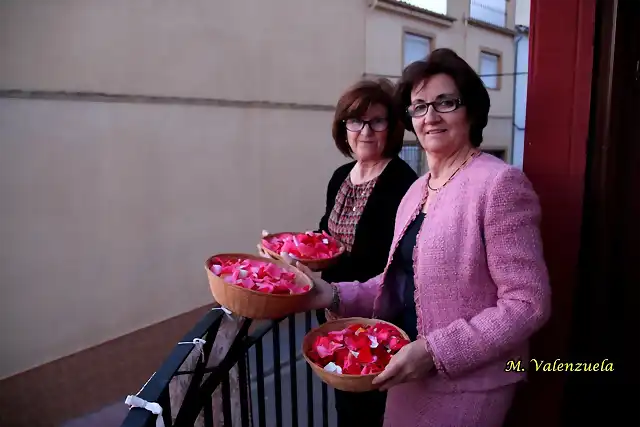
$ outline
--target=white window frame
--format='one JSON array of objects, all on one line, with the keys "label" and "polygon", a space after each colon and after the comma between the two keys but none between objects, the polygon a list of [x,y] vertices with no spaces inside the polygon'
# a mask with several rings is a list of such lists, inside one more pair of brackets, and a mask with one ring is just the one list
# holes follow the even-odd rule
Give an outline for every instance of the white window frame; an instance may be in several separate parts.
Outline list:
[{"label": "white window frame", "polygon": [[[494,90],[500,90],[501,86],[501,79],[502,57],[501,53],[487,49],[481,49],[479,56],[479,73],[487,89]],[[488,70],[483,66],[485,57],[491,57],[495,58],[495,70]]]},{"label": "white window frame", "polygon": [[[426,161],[423,149],[417,140],[406,140],[403,142],[403,146],[399,156],[409,164],[420,177],[425,173],[427,168]],[[411,148],[413,152],[411,156],[413,159],[417,160],[417,164],[415,166],[411,164],[410,159],[405,159],[404,156],[409,154],[407,148]]]},{"label": "white window frame", "polygon": [[469,0],[469,18],[498,27],[506,27],[508,4],[507,6],[508,0]]},{"label": "white window frame", "polygon": [[[407,67],[410,63],[426,58],[432,52],[434,39],[432,36],[427,35],[416,32],[409,30],[403,30],[402,41],[402,70]],[[417,58],[408,63],[406,62],[407,48],[407,43],[408,39],[420,40],[425,40],[427,43],[427,51],[425,57]]]}]

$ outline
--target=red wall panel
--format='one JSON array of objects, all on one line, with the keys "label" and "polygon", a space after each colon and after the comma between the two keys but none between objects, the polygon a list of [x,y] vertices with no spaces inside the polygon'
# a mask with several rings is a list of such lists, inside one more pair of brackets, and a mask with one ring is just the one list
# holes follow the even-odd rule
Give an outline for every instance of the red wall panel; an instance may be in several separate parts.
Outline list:
[{"label": "red wall panel", "polygon": [[[596,0],[532,0],[531,15],[528,92],[524,160],[524,169],[539,195],[543,214],[542,232],[546,259],[549,270],[553,295],[553,313],[550,322],[532,341],[532,356],[545,359],[567,358],[573,299],[577,279],[588,129],[589,124],[595,11]],[[560,414],[565,376],[559,373],[539,373],[531,372],[529,384],[517,396],[509,426],[549,426],[560,425]]]}]

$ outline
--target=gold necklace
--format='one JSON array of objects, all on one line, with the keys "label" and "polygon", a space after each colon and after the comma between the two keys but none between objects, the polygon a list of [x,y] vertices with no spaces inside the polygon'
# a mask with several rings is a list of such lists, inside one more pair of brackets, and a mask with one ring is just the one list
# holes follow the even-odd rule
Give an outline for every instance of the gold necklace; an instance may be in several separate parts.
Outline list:
[{"label": "gold necklace", "polygon": [[436,192],[440,191],[443,187],[447,185],[458,172],[473,158],[479,154],[481,153],[479,152],[475,152],[465,160],[451,175],[443,185],[436,189],[431,187],[430,182],[430,177],[428,182],[427,183],[427,187],[428,185],[429,190]]}]

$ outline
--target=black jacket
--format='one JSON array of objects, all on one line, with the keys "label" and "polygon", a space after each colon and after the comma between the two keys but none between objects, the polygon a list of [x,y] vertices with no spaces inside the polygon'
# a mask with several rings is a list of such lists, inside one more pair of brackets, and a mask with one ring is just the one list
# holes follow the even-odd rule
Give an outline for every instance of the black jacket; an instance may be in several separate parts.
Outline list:
[{"label": "black jacket", "polygon": [[[398,157],[394,157],[380,175],[356,227],[356,232],[352,251],[343,255],[335,265],[322,273],[322,278],[328,282],[349,281],[365,281],[381,273],[386,265],[393,236],[396,213],[402,199],[409,188],[418,178],[416,173],[405,161]],[[342,184],[356,163],[355,161],[339,167],[334,173],[328,184],[325,213],[320,222],[319,229],[328,232],[328,220],[334,206],[337,194]]]}]

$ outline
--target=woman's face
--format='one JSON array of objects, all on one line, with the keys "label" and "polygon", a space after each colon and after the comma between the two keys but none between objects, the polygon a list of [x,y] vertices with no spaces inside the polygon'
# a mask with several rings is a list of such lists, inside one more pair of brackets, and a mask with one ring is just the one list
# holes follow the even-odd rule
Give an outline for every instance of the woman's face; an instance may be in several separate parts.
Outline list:
[{"label": "woman's face", "polygon": [[345,124],[347,132],[347,141],[353,153],[354,158],[359,161],[373,161],[380,160],[386,144],[388,131],[387,110],[383,105],[377,104],[373,104],[367,110],[363,116],[347,119]]},{"label": "woman's face", "polygon": [[[424,81],[413,89],[411,96],[411,104],[410,109],[414,110],[412,121],[415,132],[422,147],[428,154],[451,155],[470,143],[469,136],[469,125],[465,108],[458,105],[457,100],[461,97],[453,79],[445,74],[437,74]],[[426,108],[425,103],[436,102],[435,109],[433,103]],[[437,112],[436,108],[442,111],[449,112]]]}]

